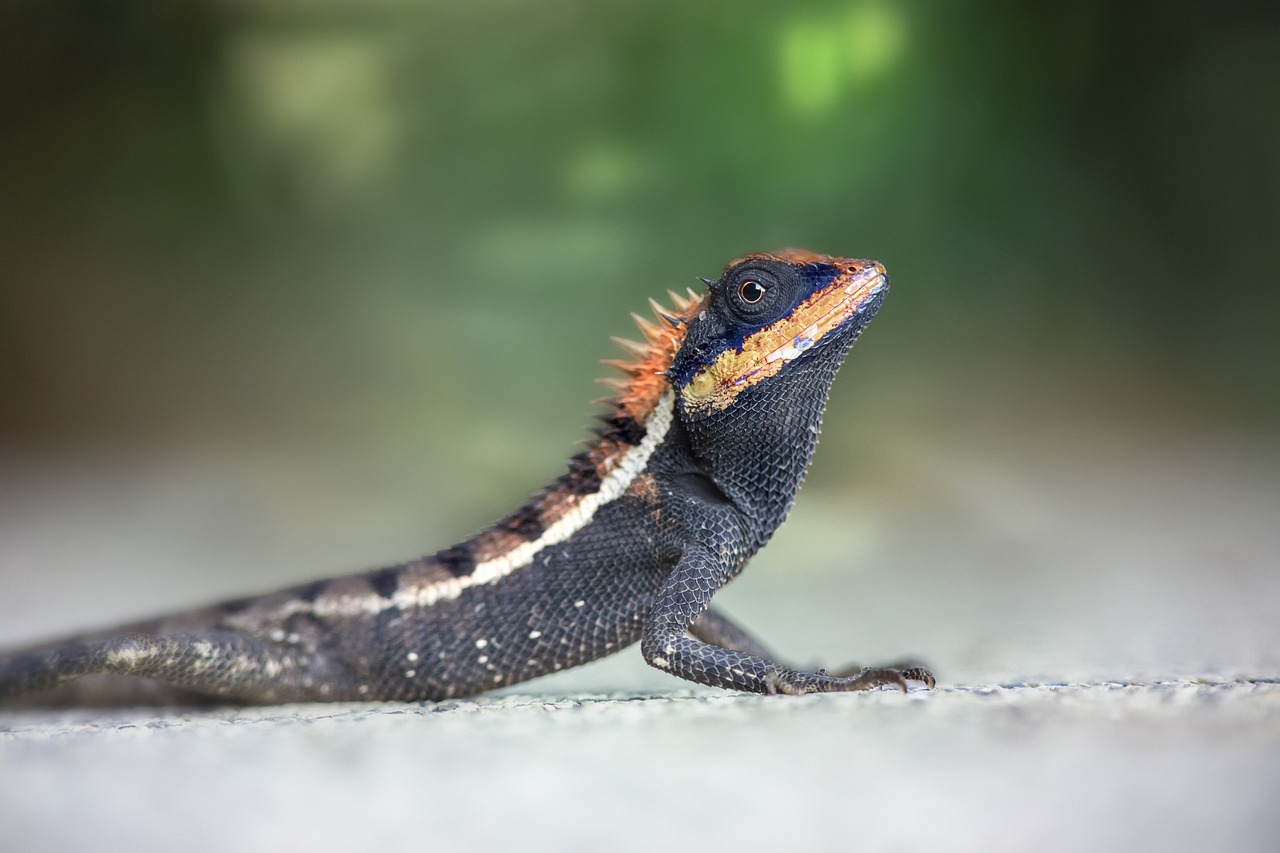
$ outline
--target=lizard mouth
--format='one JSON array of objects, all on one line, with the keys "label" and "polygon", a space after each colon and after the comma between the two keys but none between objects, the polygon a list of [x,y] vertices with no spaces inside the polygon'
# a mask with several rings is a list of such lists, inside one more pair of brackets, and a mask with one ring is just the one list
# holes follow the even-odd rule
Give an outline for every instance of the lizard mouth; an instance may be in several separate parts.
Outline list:
[{"label": "lizard mouth", "polygon": [[842,260],[837,263],[838,274],[827,284],[805,298],[786,316],[747,337],[740,348],[727,350],[692,377],[681,392],[686,404],[692,408],[707,411],[724,409],[744,390],[775,375],[787,364],[798,359],[807,352],[830,341],[851,339],[846,333],[856,334],[877,311],[888,288],[888,276],[879,262],[860,260]]},{"label": "lizard mouth", "polygon": [[[888,277],[882,265],[877,262],[866,262],[865,266],[857,270],[847,270],[829,285],[816,293],[795,309],[791,316],[777,324],[793,327],[801,323],[809,323],[787,340],[765,355],[765,363],[792,361],[819,343],[832,339],[836,331],[856,321],[865,324],[878,309],[888,288]],[[775,330],[785,334],[788,328]],[[771,331],[771,327],[758,334]]]}]

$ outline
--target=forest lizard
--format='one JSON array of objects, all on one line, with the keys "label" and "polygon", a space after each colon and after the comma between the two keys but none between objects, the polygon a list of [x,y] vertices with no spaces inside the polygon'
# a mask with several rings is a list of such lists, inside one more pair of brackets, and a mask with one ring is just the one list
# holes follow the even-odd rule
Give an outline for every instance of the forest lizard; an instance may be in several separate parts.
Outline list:
[{"label": "forest lizard", "polygon": [[879,308],[889,286],[881,264],[790,250],[738,257],[701,294],[671,295],[671,309],[653,303],[657,322],[636,317],[645,342],[619,341],[632,358],[607,363],[620,371],[602,426],[561,476],[496,525],[433,555],[384,569],[287,589],[0,655],[0,702],[21,697],[25,704],[80,676],[93,675],[119,689],[142,679],[168,697],[200,696],[235,702],[435,700],[473,695],[592,661],[638,642],[645,660],[654,667],[700,684],[759,693],[846,691],[935,681],[929,670],[914,664],[813,673],[784,666],[756,641],[711,607],[711,598],[769,539],[787,515],[811,459],[831,383],[852,344]]}]

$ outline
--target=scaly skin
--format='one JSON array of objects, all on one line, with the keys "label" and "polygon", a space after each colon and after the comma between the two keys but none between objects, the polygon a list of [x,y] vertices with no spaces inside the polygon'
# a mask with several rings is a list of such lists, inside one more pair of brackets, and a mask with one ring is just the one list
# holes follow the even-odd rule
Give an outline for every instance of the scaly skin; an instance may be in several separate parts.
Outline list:
[{"label": "scaly skin", "polygon": [[0,656],[0,699],[40,703],[50,690],[85,675],[110,675],[109,688],[146,678],[166,688],[140,698],[168,702],[193,695],[242,702],[349,700],[434,700],[472,695],[594,660],[639,641],[646,662],[682,678],[712,686],[762,693],[842,691],[934,681],[927,669],[909,664],[828,674],[788,668],[709,605],[715,592],[738,573],[785,519],[810,461],[831,382],[853,342],[877,310],[889,285],[879,263],[791,251],[745,256],[730,263],[704,296],[673,297],[675,310],[660,309],[658,324],[638,318],[646,343],[621,342],[635,359],[618,363],[617,395],[595,438],[561,477],[500,523],[451,548],[403,565],[280,591]]}]

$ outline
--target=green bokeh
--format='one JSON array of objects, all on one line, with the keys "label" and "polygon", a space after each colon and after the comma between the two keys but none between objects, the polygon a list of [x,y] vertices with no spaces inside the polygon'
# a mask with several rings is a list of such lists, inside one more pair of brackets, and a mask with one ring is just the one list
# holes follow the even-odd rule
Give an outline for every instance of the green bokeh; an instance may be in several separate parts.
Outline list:
[{"label": "green bokeh", "polygon": [[1280,406],[1279,296],[1273,285],[1280,206],[1280,10],[1262,5],[1173,3],[827,3],[371,2],[202,3],[12,1],[0,8],[0,374],[3,438],[12,447],[94,439],[158,441],[202,431],[293,431],[363,418],[390,432],[430,431],[441,406],[474,412],[478,424],[516,410],[534,423],[583,423],[596,365],[646,297],[691,284],[740,252],[789,245],[883,260],[896,286],[867,358],[870,381],[930,398],[956,383],[994,407],[1084,386],[1112,389],[1092,399],[1101,418],[1112,398],[1156,414],[1272,422]]}]

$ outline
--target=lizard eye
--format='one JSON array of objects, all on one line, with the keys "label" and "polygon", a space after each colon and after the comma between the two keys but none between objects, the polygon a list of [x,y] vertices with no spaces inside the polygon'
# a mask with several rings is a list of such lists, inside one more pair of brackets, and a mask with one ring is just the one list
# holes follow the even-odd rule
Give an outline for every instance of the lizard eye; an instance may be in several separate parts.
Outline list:
[{"label": "lizard eye", "polygon": [[742,301],[748,304],[753,305],[759,303],[765,296],[767,289],[754,279],[747,279],[741,283],[738,290],[738,294]]},{"label": "lizard eye", "polygon": [[728,321],[754,330],[776,320],[794,304],[800,284],[797,272],[783,263],[754,258],[726,270],[722,278],[724,291],[722,296],[717,296],[714,303],[722,309]]}]

